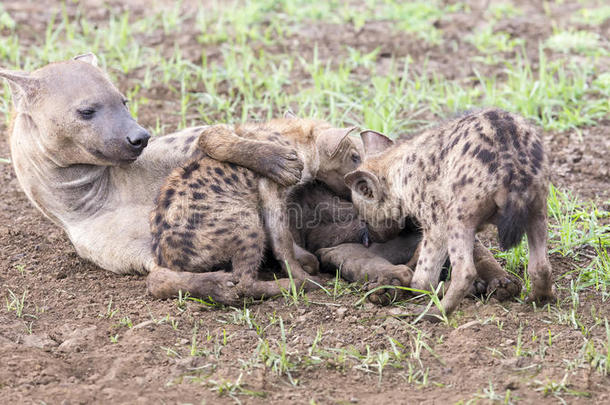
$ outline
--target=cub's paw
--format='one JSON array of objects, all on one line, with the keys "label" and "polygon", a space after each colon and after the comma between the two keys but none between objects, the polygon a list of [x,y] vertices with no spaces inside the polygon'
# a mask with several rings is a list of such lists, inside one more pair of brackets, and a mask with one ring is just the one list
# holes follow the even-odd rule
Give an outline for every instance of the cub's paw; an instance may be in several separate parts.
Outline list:
[{"label": "cub's paw", "polygon": [[311,275],[318,274],[319,270],[320,264],[316,256],[306,251],[303,251],[296,254],[296,259],[301,265],[304,271]]},{"label": "cub's paw", "polygon": [[320,260],[320,264],[323,269],[333,272],[337,269],[341,268],[344,269],[348,268],[354,270],[359,269],[362,265],[362,255],[360,251],[357,252],[352,249],[351,244],[343,244],[334,247],[318,249],[315,253]]},{"label": "cub's paw", "polygon": [[389,269],[380,269],[374,274],[368,274],[370,280],[363,286],[366,291],[372,291],[368,296],[368,300],[372,303],[378,305],[388,305],[398,300],[404,299],[408,292],[401,288],[383,287],[384,286],[409,287],[414,272],[407,265],[396,265]]},{"label": "cub's paw", "polygon": [[261,163],[261,174],[269,178],[280,185],[287,186],[293,185],[300,181],[304,164],[293,149],[277,145],[273,145]]},{"label": "cub's paw", "polygon": [[500,301],[505,301],[513,298],[519,294],[521,290],[522,286],[520,281],[515,277],[507,275],[507,276],[492,279],[488,284],[486,294],[491,297],[495,298]]},{"label": "cub's paw", "polygon": [[546,291],[537,291],[533,290],[526,299],[525,303],[529,304],[535,302],[540,305],[551,304],[555,303],[557,299],[554,289],[550,289]]}]

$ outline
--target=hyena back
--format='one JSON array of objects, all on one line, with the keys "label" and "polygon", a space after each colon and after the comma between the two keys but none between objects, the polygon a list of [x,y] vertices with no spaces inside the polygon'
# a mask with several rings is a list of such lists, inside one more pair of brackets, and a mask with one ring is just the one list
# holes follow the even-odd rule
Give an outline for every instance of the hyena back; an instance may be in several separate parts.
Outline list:
[{"label": "hyena back", "polygon": [[392,146],[392,141],[380,134],[370,131],[362,134],[367,157],[360,169],[347,175],[345,180],[352,190],[352,200],[371,228],[389,219],[396,220],[409,216],[416,218],[422,227],[423,237],[420,255],[411,286],[420,289],[436,288],[441,267],[449,254],[453,268],[451,285],[442,300],[443,309],[448,313],[452,312],[463,297],[476,275],[473,259],[474,234],[485,224],[492,223],[497,226],[501,248],[507,249],[519,243],[524,233],[527,233],[530,252],[528,271],[533,285],[531,299],[548,300],[553,298],[550,264],[548,260],[546,202],[548,190],[547,160],[538,130],[521,117],[498,109],[488,109],[472,113],[441,126],[424,132],[412,139]]},{"label": "hyena back", "polygon": [[[297,282],[303,282],[309,273],[317,271],[317,259],[294,244],[290,231],[287,210],[288,197],[293,188],[279,185],[252,171],[236,165],[216,161],[208,157],[202,157],[173,172],[166,181],[159,196],[156,208],[151,215],[152,247],[158,264],[175,271],[204,272],[232,269],[238,300],[245,297],[259,297],[280,294],[279,287],[288,288],[287,278],[277,283],[256,280],[266,247],[270,246],[275,256],[285,269],[289,268]],[[281,144],[294,149],[304,164],[300,185],[318,178],[344,195],[348,190],[343,179],[345,174],[358,166],[363,152],[361,141],[347,136],[352,129],[333,128],[325,122],[292,118],[272,121],[266,124],[245,124],[234,128],[226,126],[211,127],[208,131],[227,131],[241,136]],[[200,143],[206,143],[206,133],[200,137]],[[216,294],[218,298],[227,294]],[[209,295],[215,298],[213,290]]]}]

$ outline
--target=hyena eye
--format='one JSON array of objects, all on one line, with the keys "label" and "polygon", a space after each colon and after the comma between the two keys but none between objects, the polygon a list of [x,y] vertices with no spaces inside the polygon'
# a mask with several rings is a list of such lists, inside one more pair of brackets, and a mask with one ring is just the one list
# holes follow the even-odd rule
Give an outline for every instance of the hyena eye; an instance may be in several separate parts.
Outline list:
[{"label": "hyena eye", "polygon": [[89,120],[92,119],[95,114],[96,111],[94,109],[90,108],[85,108],[83,109],[78,109],[77,112],[81,119],[85,120]]},{"label": "hyena eye", "polygon": [[351,154],[351,159],[353,163],[357,164],[361,163],[361,159],[359,154],[355,152]]},{"label": "hyena eye", "polygon": [[373,194],[366,181],[361,181],[357,183],[356,188],[358,192],[367,198],[373,198]]},{"label": "hyena eye", "polygon": [[129,102],[129,100],[124,98],[123,100],[122,98],[122,102],[124,106],[127,106]]}]

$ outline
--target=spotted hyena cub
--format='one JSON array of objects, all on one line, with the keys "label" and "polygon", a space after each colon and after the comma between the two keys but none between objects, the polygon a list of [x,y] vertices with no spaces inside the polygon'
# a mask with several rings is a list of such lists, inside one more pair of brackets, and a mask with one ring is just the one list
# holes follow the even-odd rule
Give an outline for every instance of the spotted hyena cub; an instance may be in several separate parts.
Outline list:
[{"label": "spotted hyena cub", "polygon": [[421,289],[436,288],[442,265],[449,255],[453,268],[452,282],[442,300],[443,309],[449,314],[456,308],[477,275],[473,261],[473,248],[476,233],[484,224],[492,223],[497,226],[501,248],[507,249],[519,243],[524,233],[528,236],[530,256],[528,270],[533,285],[530,299],[542,301],[553,299],[551,272],[547,251],[547,228],[546,203],[548,188],[547,160],[538,130],[521,117],[498,109],[488,109],[472,113],[420,134],[412,139],[395,145],[383,135],[370,131],[362,132],[366,156],[363,166],[346,176],[346,182],[352,191],[352,199],[360,214],[372,228],[389,220],[400,220],[405,217],[414,217],[421,225],[423,233],[420,255],[410,287]]},{"label": "spotted hyena cub", "polygon": [[[218,300],[226,300],[227,290],[231,290],[236,302],[247,296],[256,298],[280,294],[280,289],[289,287],[288,278],[278,281],[257,281],[257,273],[262,261],[266,247],[270,246],[275,257],[284,267],[288,266],[295,280],[300,283],[319,269],[316,257],[294,244],[287,212],[288,197],[295,186],[283,186],[246,168],[229,163],[220,162],[203,156],[172,172],[162,187],[155,210],[151,213],[151,226],[154,254],[159,265],[177,271],[202,272],[232,269],[235,286],[211,286],[209,296]],[[292,117],[274,120],[264,124],[246,124],[233,127],[223,125],[213,126],[204,131],[199,140],[203,150],[208,150],[206,143],[210,138],[218,139],[218,133],[213,137],[208,136],[216,131],[294,148],[304,165],[300,185],[318,179],[340,194],[350,194],[343,177],[360,164],[363,148],[360,139],[347,136],[354,128],[334,128],[326,122]]]}]

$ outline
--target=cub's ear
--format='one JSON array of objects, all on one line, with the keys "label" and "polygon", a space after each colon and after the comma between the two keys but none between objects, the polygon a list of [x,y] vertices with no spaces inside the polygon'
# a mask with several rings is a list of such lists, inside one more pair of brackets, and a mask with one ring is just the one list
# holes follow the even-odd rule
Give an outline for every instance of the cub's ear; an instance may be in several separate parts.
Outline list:
[{"label": "cub's ear", "polygon": [[283,117],[286,119],[296,119],[297,117],[295,113],[290,109],[288,109],[284,112]]},{"label": "cub's ear", "polygon": [[394,143],[393,141],[384,135],[376,131],[370,130],[365,130],[360,133],[363,143],[366,155],[374,155],[383,151],[393,145]]},{"label": "cub's ear", "polygon": [[40,87],[40,83],[39,79],[33,77],[27,72],[4,70],[6,69],[0,69],[0,78],[4,78],[7,79],[10,86],[15,106],[19,112],[24,107],[26,103],[34,99]]},{"label": "cub's ear", "polygon": [[333,158],[338,152],[343,142],[348,136],[352,132],[358,128],[354,127],[351,127],[349,128],[333,128],[327,129],[321,132],[319,136],[319,140],[323,147],[329,157]]},{"label": "cub's ear", "polygon": [[369,171],[359,169],[345,175],[344,179],[346,184],[352,191],[352,196],[357,195],[368,201],[378,201],[380,198],[380,192],[381,190],[379,181],[376,175]]},{"label": "cub's ear", "polygon": [[94,54],[90,52],[85,54],[75,56],[73,59],[74,60],[82,61],[90,64],[96,67],[98,66],[98,60],[95,54]]}]

